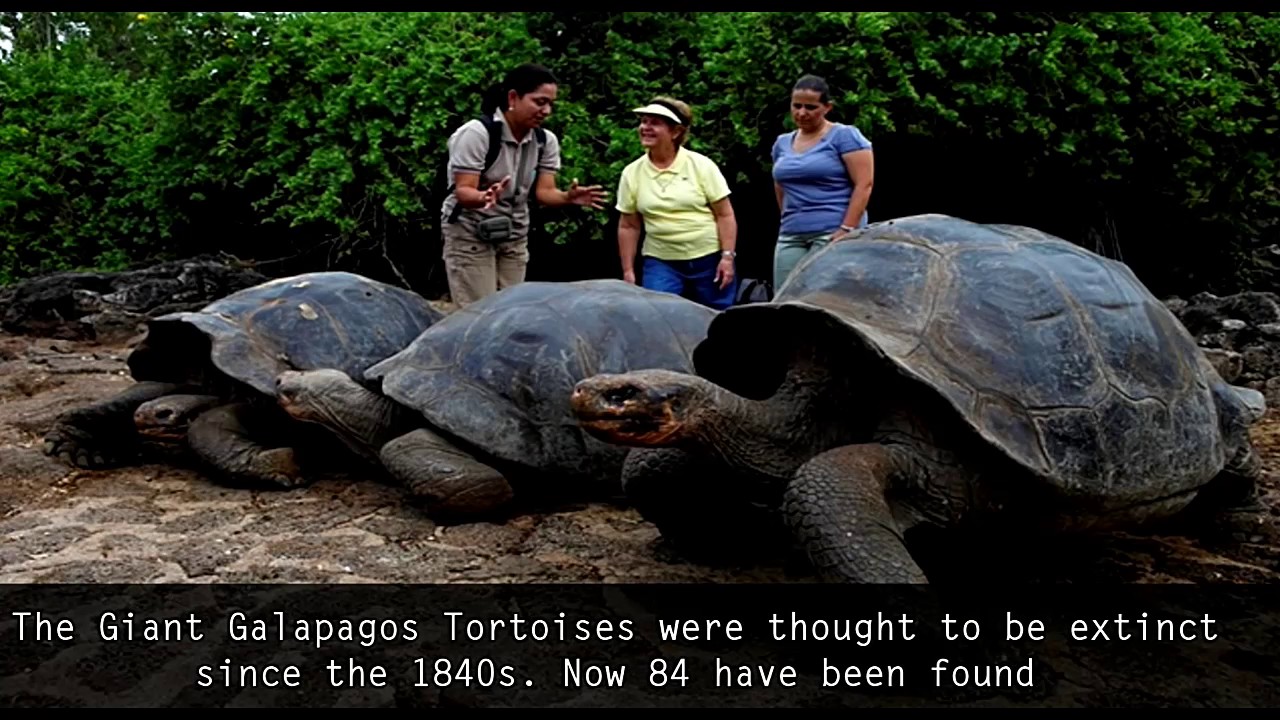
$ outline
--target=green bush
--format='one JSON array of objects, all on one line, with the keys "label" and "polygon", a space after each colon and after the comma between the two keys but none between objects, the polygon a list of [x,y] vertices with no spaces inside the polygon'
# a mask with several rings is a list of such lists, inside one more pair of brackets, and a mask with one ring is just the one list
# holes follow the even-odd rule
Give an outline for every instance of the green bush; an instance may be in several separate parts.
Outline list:
[{"label": "green bush", "polygon": [[[119,267],[128,262],[219,250],[257,259],[292,258],[281,270],[339,265],[421,286],[438,263],[438,218],[447,135],[477,113],[481,91],[519,61],[544,61],[561,79],[560,98],[549,125],[564,141],[563,187],[573,178],[615,189],[620,169],[641,152],[630,109],[658,92],[680,96],[696,110],[692,147],[717,159],[734,187],[744,261],[765,273],[776,224],[768,153],[775,136],[790,129],[787,106],[790,85],[806,71],[826,76],[836,90],[836,119],[857,124],[877,146],[877,183],[870,210],[873,219],[917,212],[949,212],[977,220],[1027,222],[1130,262],[1151,285],[1167,293],[1276,284],[1251,262],[1257,242],[1276,242],[1280,19],[1273,13],[300,13],[245,16],[233,13],[4,13],[16,48],[0,73],[0,276],[1,282],[65,267]],[[616,274],[612,213],[546,212],[542,253],[553,253],[556,276]],[[56,47],[42,41],[56,25],[68,39]]]}]

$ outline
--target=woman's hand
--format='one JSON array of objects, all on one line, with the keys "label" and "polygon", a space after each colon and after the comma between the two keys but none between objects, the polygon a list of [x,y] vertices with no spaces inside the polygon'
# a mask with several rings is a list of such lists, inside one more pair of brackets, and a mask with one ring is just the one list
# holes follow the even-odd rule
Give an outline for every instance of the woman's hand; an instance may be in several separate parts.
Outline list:
[{"label": "woman's hand", "polygon": [[730,285],[735,275],[734,260],[731,256],[722,255],[721,259],[717,267],[715,280],[718,284],[720,289],[724,289]]},{"label": "woman's hand", "polygon": [[600,185],[580,186],[575,178],[566,192],[566,199],[569,204],[591,207],[595,209],[604,209],[602,204],[607,198],[607,194]]},{"label": "woman's hand", "polygon": [[511,176],[509,174],[500,181],[490,186],[483,191],[482,196],[483,204],[480,209],[487,210],[495,206],[499,198],[504,191],[511,180]]}]

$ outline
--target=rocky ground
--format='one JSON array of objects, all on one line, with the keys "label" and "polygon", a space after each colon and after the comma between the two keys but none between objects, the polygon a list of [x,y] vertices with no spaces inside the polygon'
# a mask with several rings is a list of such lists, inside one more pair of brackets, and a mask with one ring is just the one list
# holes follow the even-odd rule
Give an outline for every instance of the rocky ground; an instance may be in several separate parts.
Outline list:
[{"label": "rocky ground", "polygon": [[[756,566],[713,568],[685,561],[667,549],[655,530],[632,510],[593,505],[522,514],[501,525],[485,523],[438,527],[405,503],[401,491],[375,477],[322,477],[310,488],[292,491],[234,489],[221,486],[178,459],[105,471],[79,471],[41,453],[41,437],[58,411],[116,393],[130,383],[123,366],[128,346],[43,338],[0,336],[0,582],[569,582],[804,581],[807,576],[792,564],[769,559]],[[980,556],[970,557],[973,572],[1024,573],[1035,567],[1062,579],[1173,582],[1271,582],[1280,576],[1280,415],[1273,407],[1254,433],[1264,452],[1267,469],[1261,510],[1226,514],[1205,525],[1154,534],[1113,535],[1046,546],[1019,544],[1028,562],[1010,556],[1008,543],[999,548],[1005,561],[993,567]]]},{"label": "rocky ground", "polygon": [[656,532],[633,512],[593,506],[519,517],[502,526],[483,523],[440,528],[403,504],[400,491],[374,477],[333,476],[300,491],[252,491],[220,487],[177,458],[171,462],[101,471],[78,471],[42,454],[40,439],[58,411],[114,394],[130,383],[122,363],[128,348],[67,341],[0,336],[0,581],[7,582],[548,582],[748,580],[757,576],[744,571],[711,571],[662,555]]}]

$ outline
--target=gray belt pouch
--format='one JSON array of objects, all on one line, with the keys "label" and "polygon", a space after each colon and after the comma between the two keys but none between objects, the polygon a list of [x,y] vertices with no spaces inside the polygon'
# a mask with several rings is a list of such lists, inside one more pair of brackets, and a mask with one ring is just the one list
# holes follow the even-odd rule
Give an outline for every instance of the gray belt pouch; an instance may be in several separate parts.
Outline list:
[{"label": "gray belt pouch", "polygon": [[512,219],[504,215],[498,215],[479,221],[476,232],[479,239],[485,242],[494,243],[504,242],[510,239],[512,235]]}]

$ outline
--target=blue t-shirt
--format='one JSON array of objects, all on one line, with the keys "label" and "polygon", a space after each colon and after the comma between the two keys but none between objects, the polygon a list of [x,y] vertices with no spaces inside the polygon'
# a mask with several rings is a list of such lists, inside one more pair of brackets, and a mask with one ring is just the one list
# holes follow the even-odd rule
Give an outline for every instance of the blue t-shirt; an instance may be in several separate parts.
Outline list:
[{"label": "blue t-shirt", "polygon": [[[779,231],[785,234],[832,231],[842,226],[854,186],[841,156],[851,151],[871,148],[871,143],[855,126],[836,123],[816,145],[798,154],[791,149],[795,131],[779,135],[772,148],[773,178],[785,191]],[[857,225],[867,224],[867,214],[865,210]]]}]

